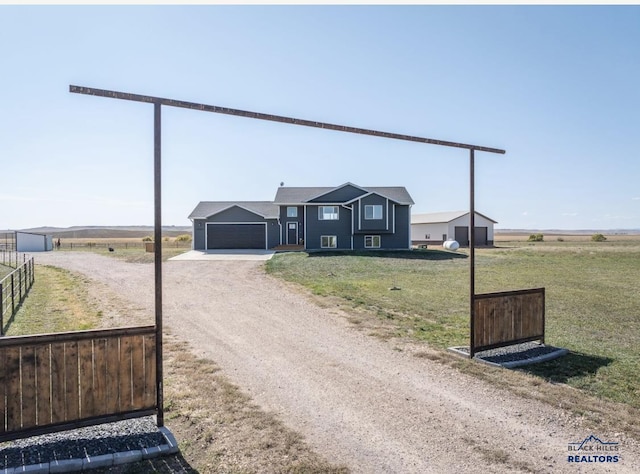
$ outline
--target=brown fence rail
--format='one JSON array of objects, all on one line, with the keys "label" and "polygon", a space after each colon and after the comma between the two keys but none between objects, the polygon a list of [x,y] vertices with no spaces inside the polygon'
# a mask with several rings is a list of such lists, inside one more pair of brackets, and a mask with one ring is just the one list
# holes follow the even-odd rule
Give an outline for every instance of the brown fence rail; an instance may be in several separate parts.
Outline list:
[{"label": "brown fence rail", "polygon": [[545,320],[545,288],[522,290],[496,293],[480,294],[474,296],[474,311],[473,334],[470,350],[472,356],[479,351],[535,340],[541,340],[544,344]]},{"label": "brown fence rail", "polygon": [[156,339],[154,326],[135,327],[0,338],[0,441],[151,414],[156,413]]},{"label": "brown fence rail", "polygon": [[[119,249],[145,249],[149,242],[70,242],[61,241],[61,246],[55,248],[59,250],[94,250],[102,249],[107,250],[108,248]],[[162,248],[191,248],[192,244],[191,241],[174,241],[172,242],[162,241]]]},{"label": "brown fence rail", "polygon": [[0,281],[0,336],[4,335],[4,327],[5,317],[12,318],[24,300],[35,280],[34,263],[34,258],[31,257]]}]

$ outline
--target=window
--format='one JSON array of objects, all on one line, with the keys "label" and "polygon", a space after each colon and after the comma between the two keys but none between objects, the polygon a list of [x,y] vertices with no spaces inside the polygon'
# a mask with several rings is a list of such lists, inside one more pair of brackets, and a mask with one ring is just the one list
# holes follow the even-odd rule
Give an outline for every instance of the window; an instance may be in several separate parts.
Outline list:
[{"label": "window", "polygon": [[298,211],[297,207],[287,207],[287,217],[297,217],[297,211]]},{"label": "window", "polygon": [[381,246],[381,239],[379,235],[374,235],[368,236],[370,235],[366,236],[365,237],[365,248],[380,248]]},{"label": "window", "polygon": [[365,205],[365,220],[381,220],[383,217],[383,205]]},{"label": "window", "polygon": [[339,220],[338,206],[319,206],[319,211],[318,220]]},{"label": "window", "polygon": [[337,237],[335,236],[321,236],[321,248],[337,248]]}]

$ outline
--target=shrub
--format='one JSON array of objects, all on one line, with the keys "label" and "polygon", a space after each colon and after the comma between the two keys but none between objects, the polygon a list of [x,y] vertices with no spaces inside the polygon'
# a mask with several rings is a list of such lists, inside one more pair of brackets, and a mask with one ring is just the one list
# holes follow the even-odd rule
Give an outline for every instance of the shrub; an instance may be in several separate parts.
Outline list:
[{"label": "shrub", "polygon": [[531,234],[528,239],[529,242],[542,242],[544,237],[543,234],[539,233],[537,234]]},{"label": "shrub", "polygon": [[560,237],[558,237],[557,240],[559,242],[564,242],[564,238]]},{"label": "shrub", "polygon": [[605,236],[602,234],[600,233],[596,233],[598,234],[594,234],[591,236],[591,240],[595,242],[603,242],[607,240]]},{"label": "shrub", "polygon": [[167,236],[168,237],[164,237],[163,241],[166,242],[170,242],[170,238]]},{"label": "shrub", "polygon": [[143,240],[141,241],[146,242],[153,242],[153,238],[151,236],[147,236],[141,239]]},{"label": "shrub", "polygon": [[193,237],[189,234],[184,234],[177,236],[175,239],[176,242],[191,242],[192,238]]}]

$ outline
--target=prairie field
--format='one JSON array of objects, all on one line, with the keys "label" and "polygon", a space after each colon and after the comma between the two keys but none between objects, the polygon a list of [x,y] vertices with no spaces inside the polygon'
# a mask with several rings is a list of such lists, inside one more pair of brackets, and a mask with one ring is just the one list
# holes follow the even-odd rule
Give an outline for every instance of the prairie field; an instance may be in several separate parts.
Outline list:
[{"label": "prairie field", "polygon": [[[637,288],[640,277],[640,236],[607,236],[606,242],[592,242],[590,236],[546,236],[543,242],[526,242],[528,236],[503,236],[496,238],[495,247],[476,249],[476,293],[544,287],[546,291],[546,344],[570,349],[570,354],[556,360],[526,367],[522,371],[555,383],[567,384],[596,396],[640,408],[640,384],[637,379],[640,367],[640,293]],[[374,314],[379,323],[373,333],[385,337],[402,337],[426,342],[429,346],[441,349],[468,344],[469,330],[469,266],[468,249],[453,252],[429,248],[410,252],[386,253],[302,253],[278,254],[267,263],[267,270],[273,275],[304,286],[322,299],[334,300],[354,311],[354,324],[363,324],[361,315]]]}]

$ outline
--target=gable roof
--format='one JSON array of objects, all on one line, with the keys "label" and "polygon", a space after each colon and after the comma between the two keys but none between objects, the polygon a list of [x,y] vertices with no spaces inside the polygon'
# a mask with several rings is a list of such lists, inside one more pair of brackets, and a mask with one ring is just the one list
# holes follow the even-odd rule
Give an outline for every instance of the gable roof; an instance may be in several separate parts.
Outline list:
[{"label": "gable roof", "polygon": [[[411,219],[411,224],[447,223],[450,222],[460,217],[470,214],[470,211],[448,211],[446,212],[442,212],[422,214],[412,214]],[[498,222],[476,211],[475,214],[484,218],[494,223],[494,224]]]},{"label": "gable roof", "polygon": [[[400,204],[409,205],[413,205],[414,202],[405,187],[364,187],[356,185],[352,183],[346,183],[336,187],[279,187],[274,200],[274,204],[303,204],[346,186],[351,186],[363,190],[363,196],[374,193],[382,196]],[[351,202],[360,198],[359,197],[348,201]]]},{"label": "gable roof", "polygon": [[201,201],[187,218],[192,219],[204,219],[233,207],[239,207],[253,213],[268,219],[271,218],[278,218],[279,214],[279,207],[269,201]]}]

